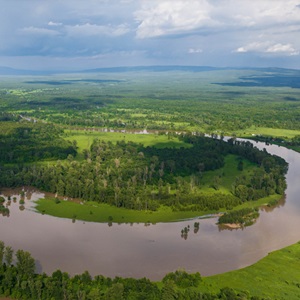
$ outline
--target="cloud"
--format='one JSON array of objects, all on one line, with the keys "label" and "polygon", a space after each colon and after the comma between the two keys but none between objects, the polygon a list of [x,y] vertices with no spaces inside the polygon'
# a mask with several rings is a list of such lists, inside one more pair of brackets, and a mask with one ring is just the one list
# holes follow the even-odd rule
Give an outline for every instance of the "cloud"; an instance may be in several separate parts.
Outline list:
[{"label": "cloud", "polygon": [[137,38],[143,39],[182,34],[203,34],[203,28],[205,34],[226,31],[243,31],[250,28],[257,30],[264,28],[285,26],[295,24],[300,24],[300,15],[298,10],[299,0],[267,0],[261,1],[243,0],[242,4],[234,0],[225,0],[221,1],[207,0],[173,0],[159,0],[147,1],[145,0],[142,7],[134,13],[135,18],[138,23],[136,34]]},{"label": "cloud", "polygon": [[190,48],[188,51],[189,54],[194,54],[201,53],[204,51],[202,49],[198,48]]},{"label": "cloud", "polygon": [[189,31],[193,31],[201,27],[214,26],[216,22],[211,20],[210,15],[211,6],[207,1],[203,0],[198,1],[192,0],[188,2],[179,0],[167,1],[159,1],[155,1],[147,2],[141,9],[135,12],[135,19],[139,24],[136,32],[136,36],[141,39],[145,38],[184,33]]},{"label": "cloud", "polygon": [[268,41],[264,42],[254,42],[236,49],[235,52],[240,53],[254,52],[261,53],[270,53],[282,55],[299,55],[299,51],[297,50],[290,44],[275,43],[275,44]]},{"label": "cloud", "polygon": [[225,0],[220,2],[214,6],[213,15],[216,19],[223,20],[223,25],[227,27],[234,26],[237,30],[239,25],[241,30],[248,28],[253,28],[258,29],[270,27],[285,26],[297,23],[300,24],[300,16],[299,11],[294,8],[299,4],[299,0],[267,0],[261,1],[243,0],[242,4],[237,3],[235,0]]},{"label": "cloud", "polygon": [[68,35],[73,36],[98,36],[100,35],[113,36],[117,37],[125,34],[129,32],[130,30],[127,24],[121,24],[116,26],[108,25],[101,25],[86,23],[81,25],[79,24],[73,26],[69,25],[65,26],[66,31]]},{"label": "cloud", "polygon": [[[57,0],[51,1],[29,0],[0,0],[2,7],[0,11],[0,59],[5,62],[14,62],[13,58],[18,56],[18,63],[23,56],[25,64],[30,57],[35,57],[38,63],[42,61],[50,62],[53,57],[60,58],[52,61],[60,66],[65,61],[72,62],[75,56],[74,64],[80,62],[88,64],[89,59],[105,65],[128,64],[191,64],[231,65],[264,64],[288,64],[300,68],[298,58],[300,47],[300,0],[190,0],[87,0]],[[45,56],[45,60],[37,59]],[[9,61],[6,57],[13,57]]]},{"label": "cloud", "polygon": [[45,28],[41,28],[30,26],[31,27],[26,27],[19,30],[22,34],[37,35],[47,35],[54,36],[59,34],[59,32]]},{"label": "cloud", "polygon": [[285,53],[291,55],[299,55],[299,51],[298,51],[290,44],[283,44],[280,43],[273,45],[266,49],[266,52],[273,53]]},{"label": "cloud", "polygon": [[241,53],[252,52],[264,52],[269,43],[267,42],[262,42],[264,43],[258,42],[254,42],[247,45],[237,48],[235,52]]},{"label": "cloud", "polygon": [[64,24],[62,23],[50,21],[48,23],[49,26],[61,26]]}]

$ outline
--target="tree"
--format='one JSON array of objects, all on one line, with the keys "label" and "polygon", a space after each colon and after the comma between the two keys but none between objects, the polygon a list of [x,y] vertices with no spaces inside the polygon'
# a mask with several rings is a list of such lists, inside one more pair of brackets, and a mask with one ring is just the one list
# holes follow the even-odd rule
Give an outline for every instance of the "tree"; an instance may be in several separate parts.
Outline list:
[{"label": "tree", "polygon": [[13,247],[8,246],[6,248],[5,246],[4,254],[4,258],[7,265],[7,266],[11,266],[12,265],[13,257],[13,252],[14,252],[12,248]]},{"label": "tree", "polygon": [[248,187],[244,185],[241,184],[239,185],[235,188],[235,195],[239,198],[244,202],[248,199]]},{"label": "tree", "polygon": [[226,300],[232,300],[239,299],[236,294],[234,290],[231,288],[226,287],[221,289],[219,295],[219,299]]},{"label": "tree", "polygon": [[35,271],[35,260],[32,258],[30,253],[23,250],[18,250],[16,253],[17,262],[16,265],[17,270],[20,275],[25,276],[29,278],[33,276]]},{"label": "tree", "polygon": [[163,288],[162,289],[162,295],[161,299],[164,300],[170,300],[177,299],[178,293],[177,295],[176,288],[176,287],[173,280],[167,280],[164,284]]},{"label": "tree", "polygon": [[239,160],[237,168],[239,171],[243,171],[243,166],[244,168],[243,164],[243,161],[241,160]]},{"label": "tree", "polygon": [[109,300],[120,300],[124,299],[123,292],[124,294],[124,287],[122,283],[114,283],[107,291],[106,295],[106,299]]},{"label": "tree", "polygon": [[5,245],[3,241],[0,241],[0,264],[2,264],[3,260],[4,253]]},{"label": "tree", "polygon": [[215,190],[219,190],[219,187],[221,183],[221,179],[220,176],[214,176],[212,182],[212,186]]}]

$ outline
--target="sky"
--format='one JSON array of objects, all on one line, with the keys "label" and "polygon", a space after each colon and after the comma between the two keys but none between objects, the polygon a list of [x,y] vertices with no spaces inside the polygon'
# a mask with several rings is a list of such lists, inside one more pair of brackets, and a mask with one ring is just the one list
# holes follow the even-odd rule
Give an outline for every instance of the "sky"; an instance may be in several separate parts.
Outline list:
[{"label": "sky", "polygon": [[106,67],[164,65],[181,65],[227,67],[280,67],[300,69],[300,0],[0,0],[0,66],[23,69],[44,70],[77,70]]}]

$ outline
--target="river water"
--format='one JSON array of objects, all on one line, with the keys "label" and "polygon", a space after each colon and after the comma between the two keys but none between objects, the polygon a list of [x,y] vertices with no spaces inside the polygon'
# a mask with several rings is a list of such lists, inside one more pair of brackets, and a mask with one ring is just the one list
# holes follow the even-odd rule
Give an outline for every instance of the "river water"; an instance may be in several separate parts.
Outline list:
[{"label": "river water", "polygon": [[[25,197],[25,209],[19,208],[20,190],[14,190],[15,196],[11,191],[1,190],[4,195],[10,195],[17,198],[15,203],[11,201],[9,217],[0,217],[0,239],[15,249],[22,249],[30,252],[37,262],[37,271],[51,273],[58,269],[68,272],[73,275],[87,270],[93,275],[101,274],[112,277],[116,276],[140,278],[145,277],[155,280],[159,280],[167,273],[182,268],[189,272],[200,272],[203,277],[245,267],[254,263],[272,251],[285,247],[300,240],[300,187],[299,183],[300,173],[300,154],[288,149],[274,145],[267,146],[261,143],[255,143],[258,148],[265,148],[271,153],[283,157],[289,164],[289,170],[287,174],[287,184],[286,197],[279,206],[271,209],[267,208],[261,210],[259,218],[255,224],[244,229],[230,230],[220,230],[216,224],[217,218],[196,220],[201,224],[198,232],[194,233],[193,228],[195,220],[172,223],[159,223],[155,225],[146,226],[142,224],[114,224],[110,226],[106,224],[78,221],[74,223],[69,219],[62,219],[36,213],[33,207],[33,201],[44,196],[42,192],[29,190]],[[187,239],[181,238],[181,230],[189,224],[191,228]]]}]

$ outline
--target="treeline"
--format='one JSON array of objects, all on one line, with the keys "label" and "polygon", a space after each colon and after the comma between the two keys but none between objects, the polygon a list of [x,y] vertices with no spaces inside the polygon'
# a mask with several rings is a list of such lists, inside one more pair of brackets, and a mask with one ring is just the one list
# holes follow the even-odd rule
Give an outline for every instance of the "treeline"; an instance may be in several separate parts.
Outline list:
[{"label": "treeline", "polygon": [[236,291],[230,288],[223,288],[219,292],[214,294],[201,292],[201,277],[199,273],[189,274],[182,270],[167,274],[163,279],[159,289],[157,284],[145,278],[139,279],[117,277],[113,279],[99,275],[93,278],[87,271],[81,274],[71,277],[68,273],[57,270],[51,276],[44,273],[38,275],[35,271],[35,262],[30,253],[22,250],[17,250],[15,254],[12,248],[0,241],[0,295],[14,299],[53,300],[59,300],[63,299],[70,300],[139,300],[170,300],[174,299],[183,300],[192,300],[199,299],[212,300],[219,299],[228,300],[249,299],[258,300],[263,298],[249,296],[249,292]]},{"label": "treeline", "polygon": [[9,121],[15,121],[15,122],[20,120],[21,119],[19,115],[18,117],[18,115],[5,112],[0,112],[0,122]]},{"label": "treeline", "polygon": [[[182,139],[192,147],[176,149],[147,147],[131,142],[120,141],[115,144],[98,140],[94,141],[89,150],[84,151],[85,161],[76,161],[71,154],[67,160],[59,161],[53,165],[29,165],[1,166],[0,185],[10,187],[29,185],[63,196],[106,203],[120,207],[139,210],[156,210],[161,204],[173,207],[174,210],[217,210],[224,207],[229,209],[245,201],[253,200],[276,193],[283,194],[285,187],[285,180],[284,175],[287,170],[287,165],[283,159],[269,154],[265,151],[260,151],[249,143],[242,143],[235,141],[226,142],[201,136],[185,135]],[[258,165],[257,171],[250,177],[239,177],[233,185],[232,194],[224,194],[220,192],[209,194],[201,191],[201,179],[204,171],[219,169],[224,165],[224,157],[229,154],[234,154],[249,160]]]},{"label": "treeline", "polygon": [[266,143],[266,145],[273,144],[275,144],[285,146],[300,146],[300,135],[297,135],[292,138],[288,139],[287,137],[282,138],[280,137],[275,137],[263,135],[256,135],[254,138],[252,137],[255,141],[260,141]]},{"label": "treeline", "polygon": [[0,126],[1,130],[0,135],[0,162],[5,163],[20,163],[36,161],[44,159],[65,159],[69,154],[76,155],[76,147],[69,142],[61,138],[62,130],[51,124],[47,124],[36,122],[31,122],[24,120],[19,120],[19,122],[13,122],[16,117],[8,114],[1,114],[1,119],[6,121],[0,121]]}]

